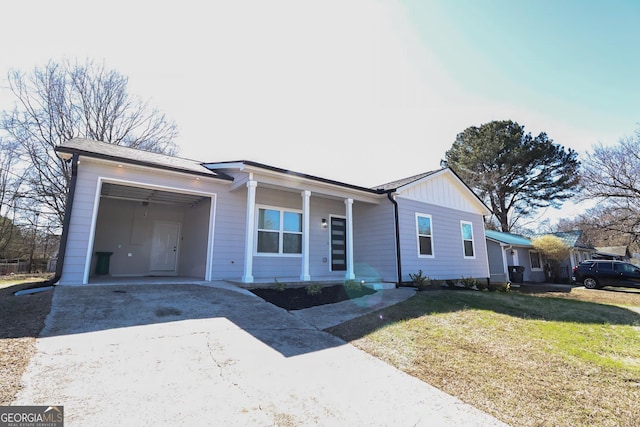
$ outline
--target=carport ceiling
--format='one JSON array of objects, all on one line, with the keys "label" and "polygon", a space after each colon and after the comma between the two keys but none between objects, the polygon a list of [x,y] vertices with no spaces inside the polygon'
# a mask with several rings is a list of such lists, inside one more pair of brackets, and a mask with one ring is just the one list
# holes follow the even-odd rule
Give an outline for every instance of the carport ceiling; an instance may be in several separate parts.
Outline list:
[{"label": "carport ceiling", "polygon": [[139,187],[135,187],[109,183],[102,183],[101,196],[111,198],[125,200],[146,202],[151,203],[174,204],[184,204],[194,206],[207,198],[197,195],[180,193]]}]

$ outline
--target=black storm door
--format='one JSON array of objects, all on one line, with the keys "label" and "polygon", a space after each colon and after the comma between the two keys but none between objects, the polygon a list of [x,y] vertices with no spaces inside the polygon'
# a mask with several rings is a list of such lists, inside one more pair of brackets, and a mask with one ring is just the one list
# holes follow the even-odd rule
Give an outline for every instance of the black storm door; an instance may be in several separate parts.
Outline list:
[{"label": "black storm door", "polygon": [[332,271],[346,271],[346,266],[347,262],[346,255],[346,219],[343,218],[331,217],[331,267]]}]

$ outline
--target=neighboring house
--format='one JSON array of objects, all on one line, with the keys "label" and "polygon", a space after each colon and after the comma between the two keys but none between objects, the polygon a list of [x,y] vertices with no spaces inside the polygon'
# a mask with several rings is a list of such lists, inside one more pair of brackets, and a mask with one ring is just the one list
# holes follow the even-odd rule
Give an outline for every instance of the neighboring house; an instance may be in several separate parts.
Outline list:
[{"label": "neighboring house", "polygon": [[494,282],[505,282],[510,280],[517,283],[513,276],[513,267],[523,267],[522,277],[522,281],[527,282],[544,282],[546,279],[544,265],[544,258],[541,253],[534,248],[531,241],[527,238],[516,234],[491,230],[485,230],[487,244],[487,248],[491,281]]},{"label": "neighboring house", "polygon": [[596,250],[592,245],[585,242],[582,236],[582,231],[578,230],[565,232],[546,233],[552,235],[553,235],[561,239],[565,245],[569,247],[570,252],[567,259],[559,263],[558,272],[559,276],[558,279],[565,280],[570,280],[572,276],[573,268],[579,264],[582,261],[593,258]]},{"label": "neighboring house", "polygon": [[454,172],[447,168],[415,176],[374,188],[366,188],[290,171],[250,161],[207,163],[152,153],[90,140],[73,139],[56,148],[58,155],[71,163],[72,175],[58,266],[55,281],[61,284],[75,285],[92,283],[97,276],[186,276],[208,281],[222,279],[244,283],[282,281],[332,281],[350,279],[396,283],[410,281],[409,274],[420,270],[433,279],[469,277],[489,278],[483,218],[491,212]]},{"label": "neighboring house", "polygon": [[595,247],[596,251],[592,258],[604,259],[619,260],[629,262],[632,257],[630,252],[628,246],[612,246],[608,247]]}]

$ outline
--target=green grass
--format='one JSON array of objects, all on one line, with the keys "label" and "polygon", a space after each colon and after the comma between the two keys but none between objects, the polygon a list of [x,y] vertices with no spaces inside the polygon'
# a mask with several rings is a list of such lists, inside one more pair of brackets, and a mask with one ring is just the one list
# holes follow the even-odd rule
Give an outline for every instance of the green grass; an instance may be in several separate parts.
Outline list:
[{"label": "green grass", "polygon": [[607,303],[598,303],[593,293],[586,294],[589,301],[580,300],[580,295],[544,298],[512,292],[508,293],[442,290],[418,293],[407,301],[330,329],[332,333],[399,368],[515,426],[623,426],[640,425],[640,313],[617,304],[624,301],[630,307],[640,304],[640,295],[619,294],[620,301],[611,301],[611,294],[602,294]]}]

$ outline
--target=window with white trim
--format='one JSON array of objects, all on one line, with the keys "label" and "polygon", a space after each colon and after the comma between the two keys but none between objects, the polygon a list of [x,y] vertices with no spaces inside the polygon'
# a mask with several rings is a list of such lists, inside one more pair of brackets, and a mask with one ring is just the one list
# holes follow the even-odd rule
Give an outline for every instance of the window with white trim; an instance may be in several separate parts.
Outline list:
[{"label": "window with white trim", "polygon": [[530,250],[529,253],[530,260],[531,270],[542,270],[542,265],[540,255],[541,254],[537,251]]},{"label": "window with white trim", "polygon": [[431,215],[416,213],[417,240],[418,254],[419,257],[434,257],[433,242],[432,219]]},{"label": "window with white trim", "polygon": [[273,208],[258,208],[257,233],[257,239],[256,253],[261,254],[288,255],[298,255],[302,253],[302,213],[288,210]]},{"label": "window with white trim", "polygon": [[464,258],[475,258],[475,253],[473,235],[473,223],[465,221],[461,221],[461,230],[463,246],[463,250]]}]

